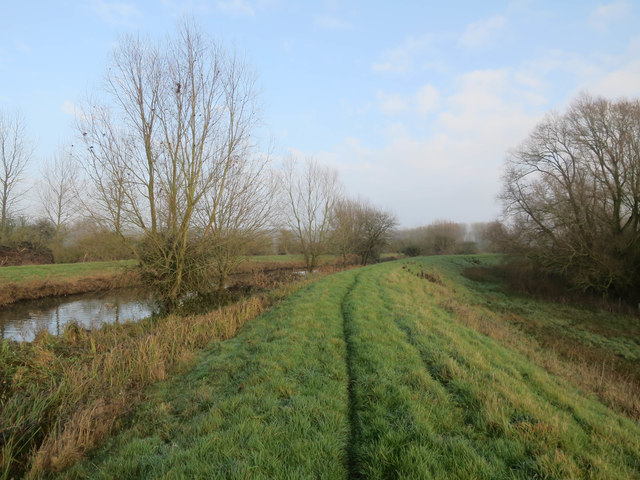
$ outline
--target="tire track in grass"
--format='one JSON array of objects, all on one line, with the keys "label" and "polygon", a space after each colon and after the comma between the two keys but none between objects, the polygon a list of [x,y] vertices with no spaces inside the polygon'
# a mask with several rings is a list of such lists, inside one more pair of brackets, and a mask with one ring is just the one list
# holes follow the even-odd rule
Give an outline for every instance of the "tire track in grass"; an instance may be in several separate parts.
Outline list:
[{"label": "tire track in grass", "polygon": [[348,380],[347,386],[348,400],[348,417],[350,428],[346,456],[348,476],[349,479],[358,479],[363,478],[361,472],[356,452],[356,447],[361,437],[361,428],[358,420],[357,401],[355,394],[355,381],[353,361],[354,357],[354,351],[353,336],[356,334],[352,311],[347,305],[347,301],[350,296],[357,285],[360,273],[354,274],[353,283],[349,286],[342,299],[340,307],[343,319],[343,331],[346,350],[346,364]]}]

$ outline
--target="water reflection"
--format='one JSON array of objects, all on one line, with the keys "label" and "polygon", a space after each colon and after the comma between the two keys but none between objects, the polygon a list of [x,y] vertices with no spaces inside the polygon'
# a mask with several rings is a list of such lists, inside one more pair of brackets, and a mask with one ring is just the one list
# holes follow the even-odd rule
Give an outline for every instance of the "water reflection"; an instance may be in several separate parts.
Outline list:
[{"label": "water reflection", "polygon": [[86,328],[95,328],[105,323],[118,323],[128,321],[136,321],[149,316],[153,312],[155,305],[151,297],[138,290],[123,289],[107,292],[99,292],[63,297],[55,297],[19,303],[0,309],[0,338],[21,341],[31,341],[39,330],[46,328],[51,334],[60,335],[68,323],[75,322]]}]

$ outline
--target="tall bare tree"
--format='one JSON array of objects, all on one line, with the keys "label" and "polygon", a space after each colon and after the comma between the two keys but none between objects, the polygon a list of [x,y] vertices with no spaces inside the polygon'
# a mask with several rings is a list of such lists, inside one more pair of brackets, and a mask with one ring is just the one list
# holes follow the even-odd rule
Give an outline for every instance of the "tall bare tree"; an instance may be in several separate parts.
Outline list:
[{"label": "tall bare tree", "polygon": [[637,296],[640,288],[640,100],[613,101],[583,95],[572,103],[565,114],[551,114],[537,126],[526,141],[508,156],[502,196],[507,216],[511,219],[521,247],[534,259],[550,271],[566,275],[577,286],[583,289]]},{"label": "tall bare tree", "polygon": [[291,156],[285,160],[281,178],[281,188],[284,193],[283,201],[285,222],[291,230],[295,232],[305,261],[305,267],[307,271],[312,271],[317,266],[318,258],[325,250],[331,228],[331,218],[335,206],[341,195],[342,187],[338,180],[338,175],[337,171],[319,165],[315,159],[309,157],[301,164],[295,157]]},{"label": "tall bare tree", "polygon": [[351,261],[349,257],[354,257],[361,237],[360,214],[363,206],[358,201],[346,198],[344,198],[336,202],[331,220],[331,240],[332,248],[339,253],[342,258],[342,262],[345,266]]},{"label": "tall bare tree", "polygon": [[77,166],[70,153],[62,149],[55,156],[46,163],[42,171],[42,182],[38,192],[40,197],[42,210],[46,219],[52,223],[55,229],[54,242],[56,247],[60,247],[63,232],[69,222],[73,221],[78,209],[78,183]]},{"label": "tall bare tree", "polygon": [[[273,174],[268,168],[268,156],[254,156],[236,164],[228,174],[225,189],[221,192],[207,192],[203,204],[204,208],[197,213],[203,216],[198,223],[210,225],[207,235],[211,240],[208,245],[212,247],[211,252],[219,293],[224,289],[226,281],[233,268],[241,262],[247,249],[271,227],[271,213],[276,189],[276,180]],[[209,218],[212,211],[215,211],[215,217]]]},{"label": "tall bare tree", "polygon": [[124,37],[113,56],[106,83],[106,94],[111,103],[106,105],[91,104],[79,121],[79,133],[86,146],[87,175],[94,187],[98,206],[93,212],[125,238],[128,234],[140,232],[143,238],[141,243],[132,245],[145,277],[162,295],[170,306],[177,304],[185,294],[206,290],[212,287],[214,265],[211,257],[214,247],[228,242],[228,231],[233,226],[246,233],[248,210],[261,204],[257,197],[268,159],[256,156],[252,133],[258,119],[253,73],[235,54],[228,53],[191,24],[183,24],[175,36],[159,43],[134,37]]},{"label": "tall bare tree", "polygon": [[9,215],[24,192],[19,190],[19,186],[23,179],[24,171],[30,160],[33,152],[33,146],[29,144],[26,135],[26,127],[24,119],[18,114],[9,114],[0,112],[0,242],[6,241],[7,231],[7,223]]}]

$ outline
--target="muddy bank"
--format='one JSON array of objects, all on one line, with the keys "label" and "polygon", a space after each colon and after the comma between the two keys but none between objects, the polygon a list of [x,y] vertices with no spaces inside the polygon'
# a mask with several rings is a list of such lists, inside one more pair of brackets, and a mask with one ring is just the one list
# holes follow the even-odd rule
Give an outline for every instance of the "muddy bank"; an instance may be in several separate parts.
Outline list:
[{"label": "muddy bank", "polygon": [[134,271],[124,273],[112,273],[100,274],[84,277],[64,279],[36,279],[20,282],[10,282],[0,285],[0,307],[24,300],[32,300],[55,296],[62,296],[81,293],[94,292],[119,288],[136,286],[138,282],[138,276]]}]

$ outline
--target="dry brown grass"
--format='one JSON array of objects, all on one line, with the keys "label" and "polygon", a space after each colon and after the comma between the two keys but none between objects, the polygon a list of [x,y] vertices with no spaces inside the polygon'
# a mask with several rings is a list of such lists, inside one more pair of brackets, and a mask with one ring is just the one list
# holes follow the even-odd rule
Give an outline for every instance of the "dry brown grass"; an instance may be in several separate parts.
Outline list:
[{"label": "dry brown grass", "polygon": [[[3,408],[0,417],[0,434],[4,441],[0,446],[0,479],[24,474],[34,479],[49,471],[60,471],[76,461],[111,432],[117,420],[142,398],[144,387],[190,365],[201,349],[213,340],[224,340],[234,336],[245,323],[260,314],[272,304],[306,283],[299,282],[283,286],[269,293],[263,293],[203,315],[171,316],[120,325],[106,325],[98,331],[88,331],[73,325],[69,326],[62,337],[54,337],[42,331],[31,344],[6,344],[2,347],[0,373],[8,376],[0,392]],[[27,399],[37,399],[35,403],[25,407]]]}]

